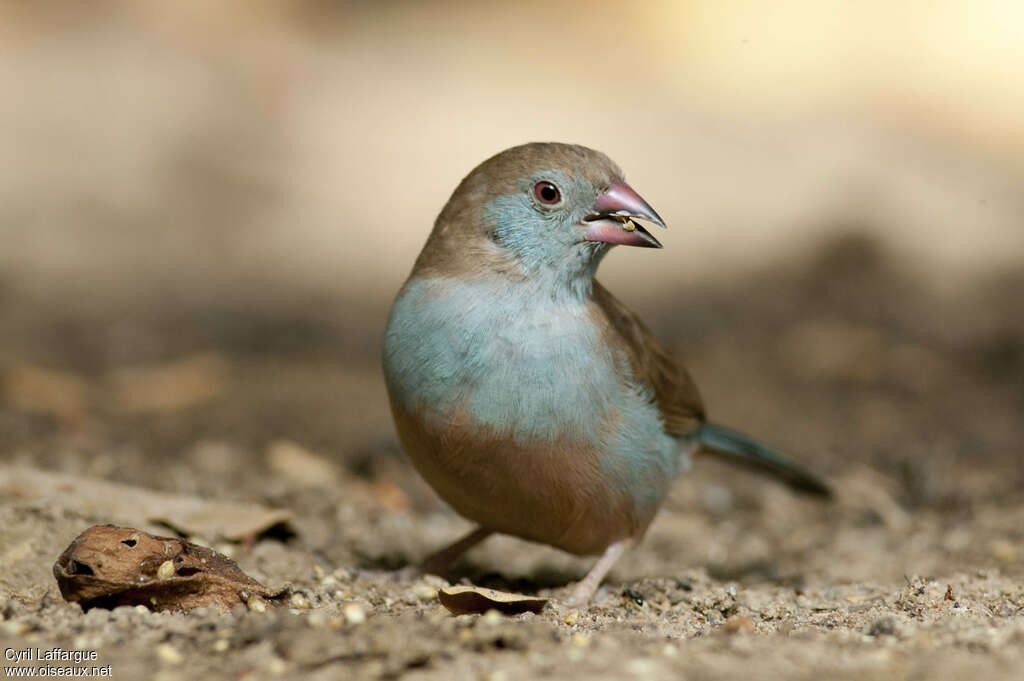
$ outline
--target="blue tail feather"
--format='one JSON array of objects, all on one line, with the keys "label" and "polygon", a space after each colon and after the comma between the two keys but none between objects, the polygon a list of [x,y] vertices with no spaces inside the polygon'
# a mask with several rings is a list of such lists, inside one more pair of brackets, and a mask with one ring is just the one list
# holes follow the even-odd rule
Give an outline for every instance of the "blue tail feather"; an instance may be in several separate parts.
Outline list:
[{"label": "blue tail feather", "polygon": [[716,424],[704,423],[697,433],[697,438],[704,450],[740,464],[747,465],[775,476],[788,485],[800,491],[827,497],[833,495],[830,486],[819,476],[806,467],[783,454],[756,441],[740,432]]}]

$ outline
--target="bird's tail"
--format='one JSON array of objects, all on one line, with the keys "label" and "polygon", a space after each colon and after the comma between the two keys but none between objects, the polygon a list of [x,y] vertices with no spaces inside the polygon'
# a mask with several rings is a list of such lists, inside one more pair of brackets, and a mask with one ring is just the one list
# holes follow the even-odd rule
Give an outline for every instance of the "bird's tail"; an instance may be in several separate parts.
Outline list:
[{"label": "bird's tail", "polygon": [[825,497],[832,496],[832,490],[822,478],[801,464],[779,452],[764,445],[741,433],[717,424],[704,423],[697,432],[697,439],[701,446],[701,451],[711,453],[730,461],[750,467],[773,475],[796,490]]}]

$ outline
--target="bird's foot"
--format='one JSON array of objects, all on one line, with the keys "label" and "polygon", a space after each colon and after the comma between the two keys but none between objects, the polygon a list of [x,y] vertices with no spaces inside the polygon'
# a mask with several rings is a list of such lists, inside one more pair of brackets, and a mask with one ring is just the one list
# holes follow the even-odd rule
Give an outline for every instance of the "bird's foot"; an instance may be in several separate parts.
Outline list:
[{"label": "bird's foot", "polygon": [[584,608],[588,606],[596,591],[596,587],[592,587],[585,579],[579,581],[573,588],[571,594],[565,601],[565,605],[570,608]]},{"label": "bird's foot", "polygon": [[583,579],[576,584],[570,597],[566,602],[570,607],[584,607],[588,605],[604,578],[616,562],[630,545],[630,540],[623,540],[610,545],[602,556]]},{"label": "bird's foot", "polygon": [[478,527],[455,542],[429,555],[416,567],[418,575],[427,574],[440,574],[446,570],[448,566],[469,550],[490,536],[493,532],[482,527]]}]

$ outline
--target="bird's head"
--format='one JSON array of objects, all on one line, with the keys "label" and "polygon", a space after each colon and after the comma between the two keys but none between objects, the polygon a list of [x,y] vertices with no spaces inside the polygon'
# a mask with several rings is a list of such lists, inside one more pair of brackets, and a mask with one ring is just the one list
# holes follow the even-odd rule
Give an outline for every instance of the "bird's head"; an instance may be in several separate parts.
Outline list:
[{"label": "bird's head", "polygon": [[450,257],[462,261],[479,259],[482,266],[499,262],[512,263],[528,275],[550,275],[571,284],[577,279],[591,279],[602,256],[613,244],[661,248],[661,244],[634,218],[665,226],[661,218],[623,179],[621,170],[604,154],[586,147],[555,143],[533,143],[507,149],[479,165],[462,181],[439,217],[430,241],[439,241]]}]

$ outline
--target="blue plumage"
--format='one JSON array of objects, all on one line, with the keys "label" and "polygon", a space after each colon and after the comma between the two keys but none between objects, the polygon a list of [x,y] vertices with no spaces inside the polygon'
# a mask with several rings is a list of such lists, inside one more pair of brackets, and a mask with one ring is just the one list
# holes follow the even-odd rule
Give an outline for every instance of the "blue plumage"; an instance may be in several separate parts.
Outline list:
[{"label": "blue plumage", "polygon": [[[658,504],[664,491],[645,482],[650,475],[672,478],[678,467],[679,445],[666,433],[650,389],[620,372],[629,363],[614,346],[608,345],[590,316],[594,311],[588,301],[558,302],[528,286],[500,286],[486,276],[477,282],[446,278],[410,281],[394,303],[384,343],[384,366],[393,398],[404,409],[442,423],[455,408],[464,408],[474,424],[523,445],[548,445],[550,457],[563,456],[556,443],[570,441],[591,448],[597,453],[607,484],[648,509]],[[528,462],[502,461],[498,452],[492,465],[507,467],[511,476]]]},{"label": "blue plumage", "polygon": [[586,148],[559,144],[531,144],[507,150],[483,163],[464,179],[440,214],[410,276],[393,305],[385,334],[383,365],[398,433],[410,458],[422,475],[455,510],[479,524],[479,529],[430,558],[431,564],[445,563],[495,531],[543,542],[578,554],[604,554],[576,590],[574,600],[585,603],[626,546],[642,537],[675,476],[688,466],[690,453],[700,447],[752,461],[812,491],[827,490],[808,472],[769,449],[733,431],[705,423],[701,398],[688,374],[680,369],[644,325],[593,279],[600,261],[613,245],[661,246],[634,218],[665,226],[655,211],[623,181],[621,171],[604,155]]}]

